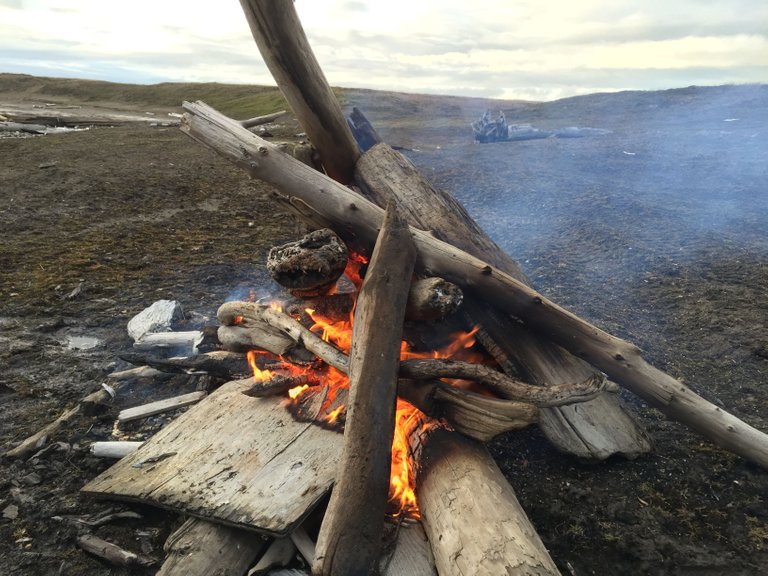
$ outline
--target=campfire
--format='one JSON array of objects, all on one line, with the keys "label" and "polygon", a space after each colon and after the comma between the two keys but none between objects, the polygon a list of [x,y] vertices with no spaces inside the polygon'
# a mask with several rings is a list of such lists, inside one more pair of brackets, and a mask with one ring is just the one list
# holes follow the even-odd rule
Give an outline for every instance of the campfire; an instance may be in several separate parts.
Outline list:
[{"label": "campfire", "polygon": [[[714,442],[762,466],[768,468],[768,438],[646,362],[639,349],[557,306],[532,288],[516,263],[500,250],[448,193],[434,189],[404,156],[385,144],[359,109],[346,119],[314,58],[290,1],[242,0],[242,6],[262,54],[317,152],[299,160],[203,103],[185,103],[181,130],[276,189],[275,199],[303,219],[312,231],[304,238],[273,249],[266,266],[287,297],[270,301],[230,301],[219,306],[215,333],[179,333],[148,329],[137,331],[137,354],[123,356],[133,363],[161,370],[205,372],[220,385],[121,414],[120,423],[179,406],[195,405],[140,445],[118,448],[121,460],[83,487],[86,494],[147,503],[191,517],[168,541],[162,574],[266,574],[273,566],[286,565],[298,550],[315,575],[371,574],[559,574],[558,569],[484,444],[500,434],[536,424],[560,451],[582,458],[634,457],[651,449],[648,435],[623,408],[615,392],[619,384]],[[189,347],[188,355],[168,358],[145,353],[165,345]],[[207,338],[216,350],[192,353]],[[15,449],[21,455],[38,441],[34,437]],[[91,549],[106,554],[107,546],[91,542]]]}]

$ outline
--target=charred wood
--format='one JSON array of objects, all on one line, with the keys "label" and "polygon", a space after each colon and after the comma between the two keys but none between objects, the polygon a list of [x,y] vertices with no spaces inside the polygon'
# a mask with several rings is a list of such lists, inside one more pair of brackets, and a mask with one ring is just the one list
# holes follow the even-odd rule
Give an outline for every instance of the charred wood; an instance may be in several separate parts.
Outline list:
[{"label": "charred wood", "polygon": [[411,287],[406,310],[406,319],[416,321],[431,321],[445,318],[458,310],[462,303],[464,298],[462,290],[456,285],[441,278],[431,277],[415,281]]},{"label": "charred wood", "polygon": [[296,297],[313,297],[325,294],[333,288],[346,267],[348,256],[347,247],[333,231],[328,229],[321,229],[309,233],[299,240],[272,248],[268,254],[267,268],[271,276],[277,283],[286,288]]},{"label": "charred wood", "polygon": [[133,353],[121,354],[120,358],[132,364],[139,366],[148,366],[167,373],[205,373],[226,380],[232,380],[249,375],[252,371],[245,356],[239,353],[223,351],[215,351],[194,356],[165,358],[149,355]]}]

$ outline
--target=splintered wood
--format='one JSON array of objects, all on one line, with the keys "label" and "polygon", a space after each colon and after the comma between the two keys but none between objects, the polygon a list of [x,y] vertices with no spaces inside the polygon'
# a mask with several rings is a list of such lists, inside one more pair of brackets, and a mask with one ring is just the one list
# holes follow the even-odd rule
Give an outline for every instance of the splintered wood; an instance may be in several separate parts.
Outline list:
[{"label": "splintered wood", "polygon": [[335,476],[335,464],[341,452],[342,436],[308,423],[296,422],[277,398],[252,398],[242,393],[254,383],[252,379],[229,382],[167,426],[134,453],[124,458],[85,486],[82,491],[94,495],[139,501],[205,518],[212,521],[280,536],[289,534],[330,488]]}]

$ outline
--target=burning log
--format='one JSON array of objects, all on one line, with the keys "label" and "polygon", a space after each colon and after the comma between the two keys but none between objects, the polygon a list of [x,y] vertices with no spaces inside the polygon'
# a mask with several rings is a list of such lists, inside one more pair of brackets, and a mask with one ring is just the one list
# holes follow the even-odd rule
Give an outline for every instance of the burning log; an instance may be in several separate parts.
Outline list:
[{"label": "burning log", "polygon": [[263,322],[259,322],[252,318],[245,318],[237,323],[237,315],[229,320],[233,325],[224,324],[218,328],[218,339],[225,350],[236,352],[244,352],[256,348],[268,351],[278,356],[284,356],[296,347],[296,342],[279,331],[272,328]]},{"label": "burning log", "polygon": [[255,397],[284,396],[291,389],[301,386],[320,386],[320,380],[309,375],[293,376],[289,376],[277,375],[268,380],[257,382],[249,389],[242,392],[248,396]]},{"label": "burning log", "polygon": [[457,311],[463,301],[463,293],[458,286],[441,278],[431,277],[418,280],[413,283],[409,293],[406,311],[406,319],[414,321],[429,321],[443,319]]},{"label": "burning log", "polygon": [[268,254],[267,268],[271,276],[277,283],[286,288],[296,297],[311,297],[325,294],[332,288],[344,271],[348,258],[347,247],[332,230],[320,229],[309,233],[299,240],[272,248]]},{"label": "burning log", "polygon": [[313,569],[314,574],[348,576],[357,575],[366,576],[374,570],[380,558],[391,463],[391,448],[395,422],[395,406],[400,348],[405,310],[416,257],[416,250],[407,225],[400,216],[395,205],[389,205],[356,306],[349,366],[350,389],[346,420],[344,447],[337,477],[319,535]]},{"label": "burning log", "polygon": [[463,576],[467,574],[512,575],[559,575],[557,568],[521,507],[513,491],[492,458],[481,445],[441,428],[435,428],[425,433],[424,437],[413,438],[418,461],[416,490],[423,523],[432,548],[438,572],[441,576]]},{"label": "burning log", "polygon": [[486,442],[498,435],[505,432],[522,429],[537,421],[539,416],[539,410],[533,405],[522,402],[503,400],[474,393],[454,387],[439,381],[413,381],[401,380],[398,386],[398,396],[409,402],[426,415],[435,419],[448,421],[454,430],[479,441]]},{"label": "burning log", "polygon": [[189,518],[174,532],[169,536],[163,547],[167,557],[156,576],[208,576],[212,574],[231,575],[243,574],[266,546],[265,539],[251,532],[220,525],[196,518]]},{"label": "burning log", "polygon": [[225,326],[237,322],[245,326],[265,326],[269,330],[291,340],[292,344],[299,344],[320,358],[328,364],[344,372],[348,371],[348,361],[345,355],[332,345],[322,340],[294,319],[276,309],[250,302],[228,302],[219,307],[216,318]]},{"label": "burning log", "polygon": [[[627,388],[670,417],[684,423],[715,443],[763,467],[768,469],[768,436],[704,399],[675,379],[647,363],[637,347],[607,333],[564,309],[502,270],[424,232],[411,228],[420,255],[418,268],[441,276],[485,298],[500,310],[520,318],[528,327],[589,362],[619,384]],[[288,195],[283,201],[310,221],[331,227],[343,237],[353,237],[365,246],[371,246],[383,217],[382,210],[350,190],[282,153],[273,146],[244,129],[237,123],[202,104],[184,103],[186,114],[182,122],[182,130],[231,160],[254,176],[271,183]]]},{"label": "burning log", "polygon": [[291,2],[270,0],[241,0],[241,4],[255,40],[265,62],[270,70],[293,112],[302,119],[302,125],[310,140],[318,151],[323,167],[328,175],[339,182],[348,183],[352,178],[354,163],[359,155],[357,145],[347,126],[338,103],[317,62]]},{"label": "burning log", "polygon": [[521,401],[540,407],[549,407],[566,405],[588,401],[606,389],[614,392],[618,390],[602,376],[596,375],[582,382],[564,384],[548,387],[539,387],[521,382],[485,365],[459,361],[432,359],[428,360],[407,360],[400,364],[400,377],[424,380],[440,378],[454,378],[471,380],[483,385],[504,399]]}]

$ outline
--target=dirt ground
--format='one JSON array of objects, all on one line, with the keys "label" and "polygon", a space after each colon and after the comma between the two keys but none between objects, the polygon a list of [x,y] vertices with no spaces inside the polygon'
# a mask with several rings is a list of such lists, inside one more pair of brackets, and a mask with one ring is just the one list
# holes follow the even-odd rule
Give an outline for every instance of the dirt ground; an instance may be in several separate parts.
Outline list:
[{"label": "dirt ground", "polygon": [[[187,325],[202,325],[231,294],[269,289],[263,261],[270,246],[297,237],[303,229],[270,201],[268,187],[248,178],[174,129],[136,124],[24,139],[0,139],[2,244],[0,253],[0,447],[10,448],[105,382],[108,373],[128,366],[116,357],[132,345],[125,329],[127,320],[157,299],[177,299],[184,305]],[[638,207],[635,189],[618,185],[608,194],[600,183],[581,181],[567,195],[563,173],[591,164],[587,153],[606,155],[621,142],[602,140],[589,144],[551,141],[493,148],[473,146],[464,132],[434,130],[422,140],[402,126],[379,124],[386,140],[422,150],[409,152],[425,171],[453,191],[516,258],[545,293],[620,336],[630,338],[646,350],[651,361],[761,430],[768,430],[768,269],[764,222],[765,200],[756,201],[750,215],[726,231],[683,238],[679,219],[685,217],[673,196]],[[655,452],[637,459],[586,463],[556,453],[535,427],[497,439],[489,446],[563,574],[757,575],[768,565],[768,473],[706,442],[624,392],[628,407],[654,436]],[[161,560],[163,542],[180,518],[151,508],[87,499],[77,492],[109,464],[88,454],[89,443],[110,438],[116,410],[132,401],[120,400],[104,413],[77,418],[51,439],[56,448],[30,459],[4,460],[0,472],[0,566],[10,576],[127,574],[79,550],[76,536],[86,530]],[[507,185],[522,195],[503,199],[518,208],[510,217],[521,235],[498,232],[499,211],[482,208],[490,193]],[[111,509],[137,511],[143,516],[92,529],[74,520]],[[550,214],[561,226],[544,231],[536,212],[548,203],[563,205]],[[572,163],[558,174],[544,163],[542,145]],[[524,169],[489,176],[505,158],[529,158]],[[168,390],[189,391],[189,377],[169,379]],[[79,350],[77,336],[98,338],[96,347]],[[625,162],[641,149],[625,149],[615,162]],[[638,219],[654,223],[652,228],[632,229]],[[610,171],[615,164],[606,162],[592,171]],[[597,270],[589,264],[602,258],[606,266]],[[758,183],[765,170],[749,172]],[[599,206],[606,210],[590,222]],[[622,232],[638,239],[629,244]]]}]

